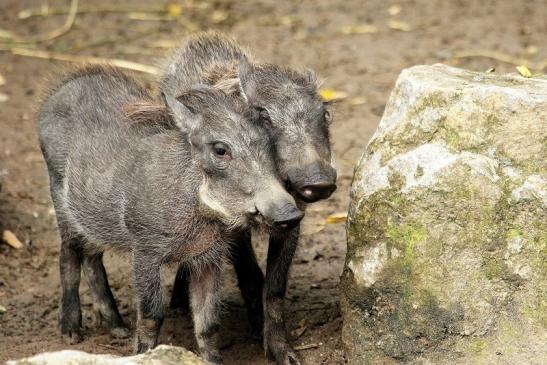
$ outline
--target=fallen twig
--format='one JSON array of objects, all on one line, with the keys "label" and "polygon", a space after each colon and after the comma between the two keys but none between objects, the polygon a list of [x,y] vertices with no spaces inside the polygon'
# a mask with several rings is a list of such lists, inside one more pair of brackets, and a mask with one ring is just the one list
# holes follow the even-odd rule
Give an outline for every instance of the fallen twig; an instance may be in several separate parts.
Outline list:
[{"label": "fallen twig", "polygon": [[168,39],[170,40],[163,39],[159,39],[161,40],[156,40],[152,42],[145,44],[144,47],[151,48],[165,48],[170,49],[175,48],[181,46],[181,41],[179,40],[174,40]]},{"label": "fallen twig", "polygon": [[10,51],[15,48],[24,48],[28,49],[32,48],[36,48],[36,45],[31,43],[27,44],[21,43],[22,44],[12,43],[0,43],[0,51]]},{"label": "fallen twig", "polygon": [[97,344],[101,347],[103,347],[107,349],[116,351],[118,353],[123,355],[123,352],[119,349],[114,346],[113,346],[106,344]]},{"label": "fallen twig", "polygon": [[322,222],[318,222],[312,227],[314,228],[302,229],[301,237],[302,236],[307,236],[312,235],[318,233],[322,231],[326,228],[325,224]]},{"label": "fallen twig", "polygon": [[74,51],[80,51],[86,49],[105,46],[105,45],[117,43],[122,44],[129,44],[135,40],[139,40],[145,37],[150,36],[158,32],[158,30],[151,30],[153,31],[148,30],[137,32],[128,37],[124,38],[114,37],[109,37],[97,39],[88,43],[81,44],[77,44],[71,48]]},{"label": "fallen twig", "polygon": [[161,49],[158,53],[158,50],[148,49],[144,49],[140,47],[130,46],[126,46],[128,47],[123,47],[119,49],[117,49],[117,53],[120,54],[131,55],[148,56],[152,56],[157,57],[159,53],[160,55]]},{"label": "fallen twig", "polygon": [[156,75],[160,75],[160,71],[157,67],[141,64],[136,62],[118,59],[111,59],[98,57],[74,55],[38,50],[19,48],[14,48],[10,50],[12,54],[20,56],[39,58],[43,59],[77,63],[98,64],[109,64],[118,67],[130,70]]},{"label": "fallen twig", "polygon": [[178,19],[177,18],[170,15],[164,15],[160,13],[156,13],[136,12],[129,12],[127,15],[128,19],[134,20],[147,21],[175,21]]},{"label": "fallen twig", "polygon": [[333,308],[332,304],[331,306],[322,306],[303,308],[299,308],[293,309],[293,311],[298,312],[307,312],[323,310],[329,310]]},{"label": "fallen twig", "polygon": [[296,346],[292,348],[296,351],[300,351],[315,348],[319,347],[323,344],[321,343],[311,343],[311,344]]},{"label": "fallen twig", "polygon": [[[88,6],[82,6],[77,12],[81,14],[98,13],[132,13],[136,12],[141,13],[166,13],[167,11],[166,6],[158,6],[146,8],[130,8],[122,6],[96,6],[92,7]],[[67,14],[71,11],[66,8],[58,8],[42,7],[37,9],[25,9],[20,11],[17,17],[22,20],[38,16],[44,17]],[[207,9],[210,4],[203,2],[198,3],[190,3],[182,5],[184,8],[193,9]]]},{"label": "fallen twig", "polygon": [[457,59],[462,58],[474,58],[478,57],[489,58],[501,62],[511,64],[516,66],[525,65],[529,66],[530,68],[538,71],[542,71],[547,68],[547,59],[543,60],[539,62],[533,62],[523,58],[511,56],[511,55],[496,51],[490,50],[463,50],[452,53],[452,57]]},{"label": "fallen twig", "polygon": [[48,32],[43,35],[33,36],[19,36],[7,31],[4,35],[4,38],[7,38],[14,42],[19,43],[34,43],[46,41],[56,38],[64,34],[69,31],[72,27],[74,23],[78,9],[78,0],[72,0],[71,3],[66,21],[61,27]]},{"label": "fallen twig", "polygon": [[393,19],[389,20],[388,20],[387,24],[390,29],[405,32],[409,32],[413,30],[413,29],[408,23],[401,21]]}]

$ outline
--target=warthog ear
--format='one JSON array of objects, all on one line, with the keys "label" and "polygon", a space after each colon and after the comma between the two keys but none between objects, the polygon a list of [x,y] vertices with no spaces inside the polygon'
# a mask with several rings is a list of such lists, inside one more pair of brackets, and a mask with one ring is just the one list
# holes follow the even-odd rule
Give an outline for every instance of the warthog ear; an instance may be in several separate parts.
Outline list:
[{"label": "warthog ear", "polygon": [[242,56],[239,61],[239,67],[238,76],[240,81],[242,94],[246,99],[248,104],[252,105],[256,103],[257,93],[257,84],[256,79],[254,73],[254,67],[248,60],[246,56]]},{"label": "warthog ear", "polygon": [[169,114],[170,114],[178,128],[185,133],[189,133],[198,127],[201,121],[201,115],[193,112],[190,107],[186,105],[178,99],[166,94],[162,92],[161,96]]}]

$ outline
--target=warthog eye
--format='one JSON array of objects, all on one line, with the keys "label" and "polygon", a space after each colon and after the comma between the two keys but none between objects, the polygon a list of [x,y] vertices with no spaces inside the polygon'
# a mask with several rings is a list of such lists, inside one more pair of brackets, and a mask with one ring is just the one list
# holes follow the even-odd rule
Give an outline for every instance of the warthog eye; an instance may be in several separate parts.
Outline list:
[{"label": "warthog eye", "polygon": [[215,156],[222,159],[227,159],[231,157],[230,154],[229,147],[227,146],[223,143],[219,142],[216,142],[212,144],[212,149]]}]

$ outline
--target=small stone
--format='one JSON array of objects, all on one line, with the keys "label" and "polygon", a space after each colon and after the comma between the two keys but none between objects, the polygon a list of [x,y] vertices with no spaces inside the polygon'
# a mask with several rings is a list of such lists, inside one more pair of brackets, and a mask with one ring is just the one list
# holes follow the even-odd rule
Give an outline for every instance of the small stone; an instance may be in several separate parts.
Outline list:
[{"label": "small stone", "polygon": [[402,8],[400,5],[396,4],[392,5],[388,8],[388,14],[392,16],[398,15],[401,12]]},{"label": "small stone", "polygon": [[180,347],[164,345],[159,345],[154,349],[142,354],[124,357],[102,354],[89,354],[81,351],[71,350],[66,350],[54,352],[47,352],[19,360],[8,361],[6,365],[68,365],[79,364],[112,365],[126,364],[139,365],[153,364],[172,365],[204,365],[208,364],[196,355],[189,351]]}]

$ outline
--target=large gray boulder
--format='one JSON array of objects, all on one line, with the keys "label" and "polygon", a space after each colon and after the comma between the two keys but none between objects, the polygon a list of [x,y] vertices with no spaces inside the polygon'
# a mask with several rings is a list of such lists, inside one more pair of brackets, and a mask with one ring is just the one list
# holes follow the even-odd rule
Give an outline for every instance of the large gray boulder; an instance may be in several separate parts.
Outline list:
[{"label": "large gray boulder", "polygon": [[366,149],[355,171],[347,228],[348,250],[341,286],[341,299],[344,322],[343,341],[351,364],[547,364],[547,79],[471,72],[442,65],[412,67],[402,72],[393,91],[378,129]]},{"label": "large gray boulder", "polygon": [[154,349],[143,354],[125,357],[121,357],[110,355],[105,355],[89,354],[81,351],[67,350],[55,352],[43,353],[32,357],[7,362],[7,365],[205,365],[209,364],[191,352],[179,347],[160,345]]}]

